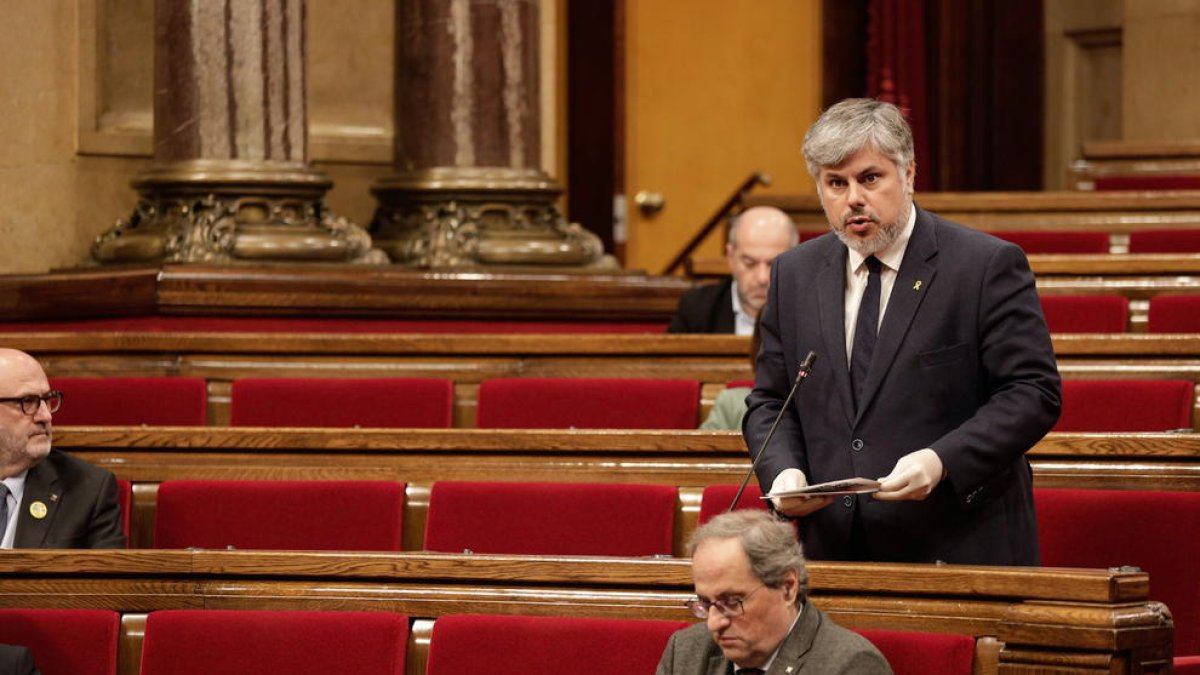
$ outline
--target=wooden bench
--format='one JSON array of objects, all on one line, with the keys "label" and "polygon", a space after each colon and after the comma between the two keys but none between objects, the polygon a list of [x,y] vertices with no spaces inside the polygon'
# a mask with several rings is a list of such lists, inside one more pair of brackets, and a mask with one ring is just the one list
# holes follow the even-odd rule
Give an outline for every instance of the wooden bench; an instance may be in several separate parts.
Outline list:
[{"label": "wooden bench", "polygon": [[1082,143],[1082,158],[1074,161],[1070,168],[1070,182],[1076,190],[1095,190],[1097,179],[1120,177],[1157,178],[1168,177],[1189,177],[1200,182],[1200,142],[1192,141],[1157,142],[1143,141],[1090,141]]},{"label": "wooden bench", "polygon": [[[208,381],[208,424],[221,427],[229,423],[229,396],[232,379],[243,377],[441,377],[455,380],[455,427],[472,428],[479,382],[492,377],[633,377],[693,379],[701,381],[701,420],[727,382],[753,378],[748,356],[748,338],[728,335],[474,335],[187,333],[114,333],[84,334],[55,332],[51,333],[0,333],[0,344],[30,352],[41,361],[49,377],[202,377]],[[1200,379],[1200,335],[1053,335],[1060,370],[1065,378]]]},{"label": "wooden bench", "polygon": [[[741,436],[735,432],[574,430],[393,430],[249,429],[106,427],[60,427],[55,430],[55,446],[132,482],[131,545],[146,548],[152,543],[156,489],[162,481],[176,479],[237,480],[388,480],[408,483],[404,528],[404,550],[421,549],[430,484],[438,480],[483,480],[646,483],[678,487],[674,551],[681,555],[698,519],[703,486],[741,483],[749,468],[748,454]],[[1050,434],[1029,452],[1037,486],[1145,490],[1200,490],[1200,434]]]},{"label": "wooden bench", "polygon": [[[146,613],[162,609],[371,610],[403,613],[415,618],[408,673],[423,674],[424,645],[433,621],[445,613],[476,613],[694,621],[682,604],[692,593],[689,561],[682,559],[548,558],[483,555],[210,551],[17,551],[0,554],[0,607],[83,607],[112,609],[123,614],[119,673],[136,675]],[[1149,578],[1142,572],[1126,569],[1095,570],[811,562],[811,600],[844,626],[964,634],[976,638],[976,673],[1039,673],[1052,669],[1115,674],[1161,672],[1170,664],[1173,627],[1164,605],[1148,600]]]}]

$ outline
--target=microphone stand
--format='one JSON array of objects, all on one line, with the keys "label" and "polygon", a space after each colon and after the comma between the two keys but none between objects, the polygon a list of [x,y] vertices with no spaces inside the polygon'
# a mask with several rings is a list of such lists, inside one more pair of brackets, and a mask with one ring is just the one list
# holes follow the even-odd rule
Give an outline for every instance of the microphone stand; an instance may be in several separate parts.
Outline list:
[{"label": "microphone stand", "polygon": [[815,352],[809,351],[799,367],[797,376],[781,408],[753,460],[751,467],[731,503],[727,512],[733,512],[748,483],[749,479],[754,473],[760,458],[774,435],[783,415],[788,409],[800,384],[807,378],[817,357]]}]

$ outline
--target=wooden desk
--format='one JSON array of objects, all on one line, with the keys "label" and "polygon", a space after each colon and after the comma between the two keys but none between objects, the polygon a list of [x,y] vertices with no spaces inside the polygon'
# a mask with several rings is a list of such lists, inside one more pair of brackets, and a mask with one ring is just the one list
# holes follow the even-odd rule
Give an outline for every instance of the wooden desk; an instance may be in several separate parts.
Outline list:
[{"label": "wooden desk", "polygon": [[[690,565],[686,559],[564,558],[406,553],[300,553],[229,551],[5,551],[0,554],[0,607],[78,607],[111,609],[124,614],[120,673],[135,675],[145,613],[162,609],[360,610],[398,612],[420,620],[461,612],[499,614],[693,620],[682,604],[691,594]],[[1149,575],[1128,569],[1092,570],[858,563],[810,563],[812,601],[844,626],[964,634],[976,637],[976,672],[1016,675],[1045,672],[1053,666],[1063,670],[1112,674],[1161,672],[1171,659],[1173,627],[1165,607],[1148,599]]]},{"label": "wooden desk", "polygon": [[[740,483],[749,469],[748,454],[741,436],[734,432],[581,430],[356,430],[157,427],[58,427],[55,432],[55,446],[134,483],[131,543],[144,547],[151,545],[157,484],[174,479],[245,480],[391,480],[409,483],[403,536],[406,551],[422,547],[429,486],[436,480],[493,480],[499,476],[514,481],[650,483],[678,487],[675,553],[681,554],[697,520],[703,486]],[[1200,491],[1200,434],[1050,434],[1028,452],[1038,487]]]},{"label": "wooden desk", "polygon": [[[195,333],[106,333],[86,334],[55,332],[47,333],[0,333],[0,343],[35,354],[51,377],[158,376],[202,377],[208,381],[208,422],[215,426],[228,425],[230,383],[237,377],[442,377],[454,380],[456,398],[455,427],[473,428],[478,383],[492,377],[639,377],[697,379],[702,383],[701,418],[726,382],[753,378],[748,356],[748,338],[729,335],[473,335]],[[1200,383],[1200,335],[1101,334],[1052,336],[1064,378],[1102,378],[1191,379]]]}]

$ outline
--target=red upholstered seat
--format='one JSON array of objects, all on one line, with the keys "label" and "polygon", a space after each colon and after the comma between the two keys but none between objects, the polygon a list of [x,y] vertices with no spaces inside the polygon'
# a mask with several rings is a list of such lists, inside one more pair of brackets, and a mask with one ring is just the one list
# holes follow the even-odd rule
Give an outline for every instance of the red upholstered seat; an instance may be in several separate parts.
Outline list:
[{"label": "red upholstered seat", "polygon": [[1123,333],[1128,329],[1129,303],[1125,297],[1116,295],[1042,295],[1040,299],[1050,333]]},{"label": "red upholstered seat", "polygon": [[1094,190],[1099,191],[1182,190],[1191,190],[1200,189],[1200,176],[1194,175],[1170,174],[1158,175],[1117,175],[1098,177],[1094,179]]},{"label": "red upholstered seat", "polygon": [[548,483],[454,482],[438,481],[432,485],[425,532],[425,550],[448,552],[503,553],[537,555],[601,555],[624,556],[671,555],[677,490],[674,486],[606,483]]},{"label": "red upholstered seat", "polygon": [[43,675],[116,675],[119,632],[119,615],[115,611],[86,609],[9,609],[0,609],[0,643],[25,646],[31,650],[36,666]]},{"label": "red upholstered seat", "polygon": [[130,537],[131,508],[132,494],[132,485],[131,481],[124,479],[117,479],[118,498],[118,502],[121,512],[122,529],[128,543]]},{"label": "red upholstered seat", "polygon": [[754,379],[749,379],[747,380],[736,380],[727,382],[725,386],[727,389],[743,387],[748,388],[754,388]]},{"label": "red upholstered seat", "polygon": [[1139,230],[1130,232],[1129,253],[1193,253],[1200,252],[1200,229],[1167,229],[1163,230]]},{"label": "red upholstered seat", "polygon": [[585,672],[589,675],[653,674],[671,633],[690,625],[685,622],[582,618],[511,616],[447,615],[435,620],[430,643],[426,675],[457,675],[486,672],[490,675],[525,675],[534,671],[557,672]]},{"label": "red upholstered seat", "polygon": [[164,610],[150,613],[146,621],[140,675],[241,675],[247,673],[286,673],[290,675],[327,675],[331,673],[353,673],[357,675],[404,675],[406,666],[406,652],[409,628],[407,616],[383,612],[294,611],[244,611],[206,609],[202,610]]},{"label": "red upholstered seat", "polygon": [[1151,333],[1200,333],[1200,294],[1188,295],[1163,295],[1155,296],[1150,299],[1148,316],[1147,331]]},{"label": "red upholstered seat", "polygon": [[1059,432],[1156,432],[1193,428],[1192,420],[1195,385],[1192,381],[1176,380],[1113,380],[1064,380],[1063,384],[1061,417],[1053,430]]},{"label": "red upholstered seat", "polygon": [[[712,518],[728,511],[730,505],[740,486],[740,485],[714,485],[706,486],[702,493],[698,524],[702,525]],[[747,485],[737,503],[737,509],[755,508],[767,510],[766,501],[762,499],[762,489],[756,484],[752,483]]]},{"label": "red upholstered seat", "polygon": [[453,383],[448,379],[416,378],[248,378],[235,380],[232,385],[230,409],[231,426],[364,428],[369,427],[417,428],[448,428],[452,426],[454,403]]},{"label": "red upholstered seat", "polygon": [[161,483],[156,496],[155,548],[223,548],[281,550],[369,550],[392,551],[401,549],[405,484],[385,481],[226,481],[171,480]]},{"label": "red upholstered seat", "polygon": [[1173,671],[1175,675],[1200,675],[1200,656],[1188,656],[1184,657],[1176,657],[1174,660],[1174,666]]},{"label": "red upholstered seat", "polygon": [[203,378],[154,377],[140,378],[109,377],[97,378],[57,378],[50,378],[51,387],[64,392],[65,396],[60,410],[52,415],[54,423],[61,425],[204,425],[206,421],[206,384]]},{"label": "red upholstered seat", "polygon": [[1196,562],[1200,554],[1200,538],[1195,536],[1200,530],[1200,492],[1176,492],[1045,489],[1034,489],[1042,564],[1048,566],[1102,568],[1121,566],[1137,566],[1149,574],[1151,598],[1166,603],[1171,610],[1175,623],[1175,654],[1180,655],[1200,655],[1200,574]]},{"label": "red upholstered seat", "polygon": [[700,388],[697,380],[580,378],[498,378],[483,381],[478,392],[477,426],[481,428],[611,428],[634,429],[694,429],[698,423]]},{"label": "red upholstered seat", "polygon": [[970,635],[926,633],[884,630],[858,630],[857,632],[872,642],[886,658],[896,675],[925,675],[933,673],[940,675],[972,675],[975,640]]},{"label": "red upholstered seat", "polygon": [[1100,232],[1030,230],[1028,231],[993,231],[989,233],[997,237],[1016,244],[1028,254],[1036,254],[1109,253],[1109,233]]}]

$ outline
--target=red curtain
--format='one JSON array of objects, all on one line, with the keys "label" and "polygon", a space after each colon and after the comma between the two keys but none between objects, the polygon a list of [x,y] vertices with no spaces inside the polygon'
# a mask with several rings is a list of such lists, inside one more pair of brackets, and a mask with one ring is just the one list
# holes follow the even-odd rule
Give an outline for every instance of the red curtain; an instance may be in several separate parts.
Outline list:
[{"label": "red curtain", "polygon": [[928,113],[926,47],[926,36],[923,0],[870,0],[868,6],[867,37],[867,96],[894,103],[903,110],[912,128],[917,162],[917,190],[931,189],[932,173],[920,169],[930,167]]}]

